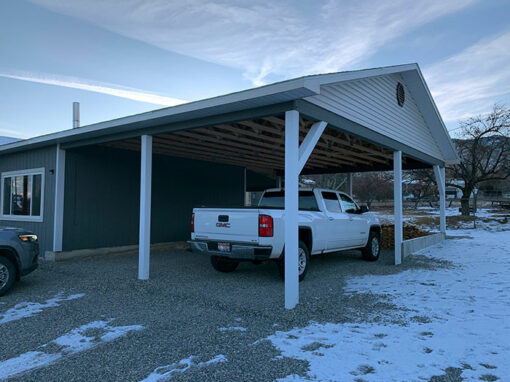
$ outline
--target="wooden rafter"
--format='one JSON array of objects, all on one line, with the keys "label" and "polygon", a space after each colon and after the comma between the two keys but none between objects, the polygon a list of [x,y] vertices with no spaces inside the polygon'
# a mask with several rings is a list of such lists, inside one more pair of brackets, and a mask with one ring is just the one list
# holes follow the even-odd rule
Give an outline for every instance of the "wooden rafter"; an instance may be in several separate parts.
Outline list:
[{"label": "wooden rafter", "polygon": [[[363,145],[358,143],[354,143],[353,137],[350,137],[349,140],[342,138],[338,135],[338,136],[333,135],[333,131],[331,128],[326,130],[323,134],[324,139],[328,138],[337,143],[346,147],[353,148],[357,149],[361,151],[388,159],[392,159],[392,153],[380,151],[377,146],[369,144]],[[277,117],[265,117],[266,120],[283,128],[284,124],[283,120]],[[342,133],[346,135],[346,133]]]},{"label": "wooden rafter", "polygon": [[[283,169],[285,152],[284,141],[284,131],[285,121],[280,117],[267,117],[259,119],[219,125],[206,128],[199,128],[191,130],[184,130],[153,136],[153,149],[154,153],[242,166],[267,172]],[[307,169],[318,171],[332,169],[340,169],[344,166],[350,168],[358,166],[365,167],[375,165],[387,165],[391,163],[393,153],[382,148],[345,133],[337,131],[328,127],[323,133],[306,164]],[[111,143],[107,145],[132,150],[140,150],[140,143],[138,138],[124,141]],[[300,142],[304,140],[313,123],[301,117],[299,122],[300,132]]]}]

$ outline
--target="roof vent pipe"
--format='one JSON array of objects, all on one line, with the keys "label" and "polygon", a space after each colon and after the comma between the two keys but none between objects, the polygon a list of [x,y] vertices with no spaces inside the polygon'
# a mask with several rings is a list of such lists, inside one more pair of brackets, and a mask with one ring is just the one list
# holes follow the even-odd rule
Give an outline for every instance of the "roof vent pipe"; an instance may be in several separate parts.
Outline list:
[{"label": "roof vent pipe", "polygon": [[79,102],[73,102],[73,128],[77,128],[80,127],[80,106]]}]

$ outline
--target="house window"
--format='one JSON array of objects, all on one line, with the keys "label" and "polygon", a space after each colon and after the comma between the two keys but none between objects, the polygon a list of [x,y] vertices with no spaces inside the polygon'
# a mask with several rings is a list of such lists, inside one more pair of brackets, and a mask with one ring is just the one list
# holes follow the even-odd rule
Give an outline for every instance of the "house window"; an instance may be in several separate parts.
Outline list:
[{"label": "house window", "polygon": [[2,173],[1,180],[1,219],[9,220],[43,221],[43,215],[44,174],[44,169],[33,169],[20,171]]}]

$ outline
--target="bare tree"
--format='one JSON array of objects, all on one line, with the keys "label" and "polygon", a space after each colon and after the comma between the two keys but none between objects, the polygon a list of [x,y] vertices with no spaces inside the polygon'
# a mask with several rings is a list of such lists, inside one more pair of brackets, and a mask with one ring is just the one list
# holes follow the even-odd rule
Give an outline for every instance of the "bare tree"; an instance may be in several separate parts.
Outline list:
[{"label": "bare tree", "polygon": [[431,205],[432,199],[436,198],[438,193],[436,180],[433,171],[430,169],[417,169],[408,171],[405,175],[408,181],[407,191],[413,194],[415,205],[415,209],[421,201],[428,200]]},{"label": "bare tree", "polygon": [[340,173],[342,174],[334,174],[312,175],[307,175],[302,178],[310,179],[314,181],[316,186],[320,188],[323,188],[335,190],[341,190],[345,185],[347,181],[347,174]]},{"label": "bare tree", "polygon": [[355,176],[353,180],[353,193],[359,201],[367,203],[370,208],[373,201],[393,199],[393,178],[392,173],[370,172],[368,173],[362,173]]},{"label": "bare tree", "polygon": [[463,184],[456,182],[448,182],[447,185],[458,188],[462,191],[461,204],[462,215],[469,216],[470,212],[469,202],[471,194],[481,183],[492,180],[504,180],[510,177],[510,108],[499,105],[495,105],[493,109],[489,114],[468,119],[460,124],[462,138],[456,141],[458,153],[461,162],[448,168],[448,178],[458,181],[462,180]]}]

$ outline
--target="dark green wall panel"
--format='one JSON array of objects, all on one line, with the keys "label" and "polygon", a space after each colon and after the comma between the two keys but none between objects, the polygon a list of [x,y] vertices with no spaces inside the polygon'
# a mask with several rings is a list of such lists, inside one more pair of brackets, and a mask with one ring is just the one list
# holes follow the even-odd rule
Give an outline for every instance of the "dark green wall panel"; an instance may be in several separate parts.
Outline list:
[{"label": "dark green wall panel", "polygon": [[277,184],[276,178],[273,179],[265,175],[254,172],[247,170],[247,183],[246,185],[247,191],[255,192],[262,191],[267,190],[265,189],[275,188]]},{"label": "dark green wall panel", "polygon": [[[67,150],[66,167],[66,188],[64,215],[64,250],[138,244],[140,153],[101,146]],[[201,206],[242,206],[244,199],[244,169],[240,167],[223,165],[193,160],[153,155],[153,168],[151,242],[177,241],[189,239],[191,208]]]},{"label": "dark green wall panel", "polygon": [[56,145],[44,148],[0,156],[0,173],[39,168],[45,168],[44,185],[44,197],[43,222],[28,222],[20,221],[0,220],[0,226],[17,227],[35,232],[39,238],[41,254],[44,254],[44,251],[52,249],[53,239],[54,194],[55,186],[55,174],[49,173],[55,169],[56,151]]}]

